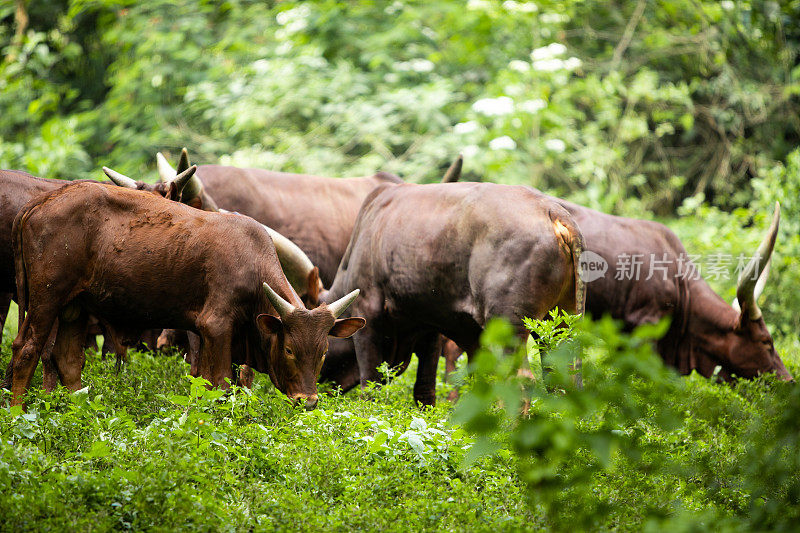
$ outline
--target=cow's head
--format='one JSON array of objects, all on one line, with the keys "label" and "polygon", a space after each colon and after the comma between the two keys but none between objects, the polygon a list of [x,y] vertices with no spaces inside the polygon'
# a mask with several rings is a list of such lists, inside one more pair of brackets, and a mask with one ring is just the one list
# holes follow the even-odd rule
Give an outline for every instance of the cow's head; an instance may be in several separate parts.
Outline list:
[{"label": "cow's head", "polygon": [[[180,191],[180,202],[202,210],[211,211],[218,211],[218,206],[214,201],[207,193],[200,179],[195,175]],[[189,159],[187,149],[183,147],[177,169],[173,169],[164,156],[159,151],[156,155],[158,171],[162,183],[170,183],[189,166]]]},{"label": "cow's head", "polygon": [[159,183],[152,184],[138,181],[106,167],[103,167],[104,172],[118,186],[151,192],[171,200],[177,201],[205,211],[218,211],[217,205],[205,190],[200,180],[195,173],[198,167],[189,165],[188,152],[183,147],[177,169],[173,169],[159,151],[156,156],[160,179]]},{"label": "cow's head", "polygon": [[359,289],[332,303],[312,309],[295,306],[285,300],[264,283],[264,290],[277,315],[261,314],[256,319],[260,333],[269,346],[268,358],[269,374],[276,387],[294,401],[304,400],[306,409],[313,409],[317,403],[317,382],[328,348],[328,336],[343,338],[349,337],[367,324],[364,318],[356,317],[342,319],[338,318],[359,294]]},{"label": "cow's head", "polygon": [[705,375],[709,375],[716,366],[721,366],[720,377],[730,381],[733,375],[750,378],[766,373],[775,373],[781,379],[788,380],[792,378],[775,349],[772,338],[767,328],[757,301],[766,283],[780,220],[780,206],[776,203],[772,224],[757,251],[740,275],[736,299],[731,307],[707,303],[693,315],[704,320],[694,320],[690,317],[689,327],[696,338],[693,342],[693,355],[696,359],[695,366]]},{"label": "cow's head", "polygon": [[199,179],[195,176],[197,166],[188,166],[170,180],[153,184],[134,180],[127,176],[107,167],[102,167],[104,172],[113,183],[121,187],[143,191],[158,195],[171,200],[177,201],[181,200],[184,190],[194,181]]}]

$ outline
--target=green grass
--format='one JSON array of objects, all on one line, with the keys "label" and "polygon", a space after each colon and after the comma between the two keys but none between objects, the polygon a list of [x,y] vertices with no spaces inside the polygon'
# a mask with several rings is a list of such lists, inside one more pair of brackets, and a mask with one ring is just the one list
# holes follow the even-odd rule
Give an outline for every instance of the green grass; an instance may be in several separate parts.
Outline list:
[{"label": "green grass", "polygon": [[[62,388],[49,395],[41,390],[40,370],[34,380],[26,413],[0,408],[0,530],[107,530],[114,529],[270,531],[276,530],[387,531],[427,530],[510,531],[565,528],[563,518],[554,519],[545,511],[543,494],[529,488],[516,454],[507,448],[466,466],[463,458],[472,441],[466,431],[449,421],[453,407],[444,399],[449,387],[439,382],[437,408],[422,411],[412,404],[414,367],[385,387],[358,394],[324,396],[317,411],[306,412],[294,407],[272,387],[267,376],[258,375],[253,390],[207,391],[200,382],[186,377],[189,368],[179,357],[133,352],[129,363],[116,375],[113,362],[90,352],[84,372],[85,391],[68,395]],[[561,512],[567,519],[593,509],[588,528],[639,530],[656,514],[669,521],[691,515],[694,526],[706,518],[738,530],[754,490],[743,469],[749,456],[752,424],[775,419],[772,384],[763,380],[733,386],[717,385],[695,375],[683,380],[682,397],[669,399],[682,414],[679,426],[667,432],[647,425],[641,438],[650,445],[635,464],[622,453],[615,453],[610,465],[600,469],[590,454],[574,449],[558,475],[568,481],[577,471],[588,472],[588,491],[564,485]],[[789,370],[800,375],[796,341],[780,341]],[[12,324],[8,324],[0,355],[0,366],[9,362]],[[681,468],[659,468],[667,458]]]}]

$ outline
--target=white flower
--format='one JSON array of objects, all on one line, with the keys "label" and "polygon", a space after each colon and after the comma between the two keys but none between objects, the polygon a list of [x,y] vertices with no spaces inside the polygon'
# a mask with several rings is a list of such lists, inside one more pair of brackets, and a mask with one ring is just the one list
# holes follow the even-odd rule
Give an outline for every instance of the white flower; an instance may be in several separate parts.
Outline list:
[{"label": "white flower", "polygon": [[468,159],[472,158],[478,154],[479,150],[478,146],[474,145],[466,145],[461,151],[464,158]]},{"label": "white flower", "polygon": [[411,67],[415,72],[429,72],[433,71],[435,66],[434,63],[429,60],[425,59],[421,59],[417,58],[410,61]]},{"label": "white flower", "polygon": [[546,46],[535,49],[530,53],[531,57],[534,61],[552,58],[563,54],[566,52],[566,48],[563,44],[554,42]]},{"label": "white flower", "polygon": [[475,101],[472,106],[472,109],[477,112],[489,116],[495,116],[509,114],[513,112],[514,107],[514,103],[512,99],[506,96],[501,96],[497,98],[485,98]]},{"label": "white flower", "polygon": [[533,68],[536,70],[546,72],[551,72],[559,70],[565,68],[565,62],[560,59],[554,58],[550,59],[546,59],[538,60],[533,62]]},{"label": "white flower", "polygon": [[534,12],[538,11],[538,7],[535,3],[531,2],[518,2],[514,0],[507,0],[503,2],[503,7],[509,11],[528,12]]},{"label": "white flower", "polygon": [[548,139],[545,143],[545,147],[549,150],[561,153],[566,149],[566,145],[564,141],[560,139]]},{"label": "white flower", "polygon": [[284,26],[287,32],[292,33],[296,33],[306,28],[308,23],[306,19],[310,14],[311,11],[308,5],[301,4],[297,7],[281,12],[276,15],[276,20],[280,26]]},{"label": "white flower", "polygon": [[545,13],[540,16],[540,20],[546,24],[553,24],[566,21],[567,17],[564,15],[553,13]]},{"label": "white flower", "polygon": [[435,69],[434,63],[426,59],[417,58],[404,62],[398,62],[394,64],[394,69],[401,71],[430,72]]},{"label": "white flower", "polygon": [[508,65],[510,69],[516,71],[521,72],[525,72],[530,70],[531,66],[528,62],[520,60],[512,60]]},{"label": "white flower", "polygon": [[479,126],[476,121],[469,121],[456,124],[453,129],[455,134],[467,134],[473,132],[477,130]]},{"label": "white flower", "polygon": [[735,3],[731,0],[721,0],[720,4],[722,8],[729,11],[734,9],[735,5]]},{"label": "white flower", "polygon": [[477,10],[488,9],[490,6],[488,1],[484,0],[469,0],[467,3],[467,9],[473,10]]},{"label": "white flower", "polygon": [[537,99],[533,100],[529,100],[525,101],[520,104],[520,108],[524,111],[533,114],[546,107],[547,103],[541,99]]},{"label": "white flower", "polygon": [[569,57],[564,63],[564,68],[568,70],[574,70],[578,68],[582,65],[582,61],[576,57]]},{"label": "white flower", "polygon": [[489,148],[492,150],[511,150],[515,149],[517,145],[511,137],[507,136],[503,136],[493,139],[489,143]]},{"label": "white flower", "polygon": [[151,85],[155,88],[157,88],[161,86],[163,82],[163,75],[159,74],[155,74],[151,79]]}]

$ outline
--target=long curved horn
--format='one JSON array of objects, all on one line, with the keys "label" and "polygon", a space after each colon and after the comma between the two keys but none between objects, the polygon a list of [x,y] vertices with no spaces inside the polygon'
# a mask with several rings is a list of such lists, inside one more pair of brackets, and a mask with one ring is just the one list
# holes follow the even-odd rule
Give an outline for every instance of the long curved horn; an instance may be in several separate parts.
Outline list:
[{"label": "long curved horn", "polygon": [[356,289],[338,300],[332,303],[327,306],[335,318],[338,318],[356,298],[360,294],[360,290]]},{"label": "long curved horn", "polygon": [[117,185],[122,187],[136,189],[137,185],[135,181],[127,176],[124,175],[109,168],[104,166],[102,169],[105,174]]},{"label": "long curved horn", "polygon": [[463,162],[463,157],[460,153],[451,165],[446,172],[441,181],[441,183],[446,183],[457,182],[460,178]]},{"label": "long curved horn", "polygon": [[182,192],[185,187],[189,182],[194,175],[197,169],[197,165],[193,165],[185,170],[175,177],[173,181],[178,191]]},{"label": "long curved horn", "polygon": [[181,149],[181,154],[176,171],[179,174],[189,168],[190,164],[189,161],[188,152],[185,147]]},{"label": "long curved horn", "polygon": [[295,309],[295,307],[284,299],[274,291],[269,286],[265,281],[263,287],[270,302],[273,306],[280,317],[283,318],[292,313]]},{"label": "long curved horn", "polygon": [[264,226],[272,239],[282,268],[288,280],[298,294],[303,295],[307,290],[307,283],[308,277],[314,267],[314,265],[305,253],[292,241],[268,226]]},{"label": "long curved horn", "polygon": [[[273,241],[282,268],[290,284],[300,296],[304,296],[308,289],[307,285],[309,276],[314,267],[313,263],[307,255],[292,241],[275,230],[267,226],[262,224],[263,228],[267,231]],[[220,213],[235,214],[239,214],[222,209],[219,209]],[[321,281],[319,290],[323,289]]]},{"label": "long curved horn", "polygon": [[773,219],[767,234],[753,257],[745,268],[740,276],[737,292],[737,299],[742,310],[747,312],[747,316],[752,320],[758,320],[762,315],[756,301],[766,281],[766,276],[761,284],[762,274],[767,273],[778,232],[780,217],[780,204],[776,201]]},{"label": "long curved horn", "polygon": [[160,180],[164,183],[168,184],[172,182],[175,178],[177,174],[176,170],[171,167],[171,166],[161,152],[156,153],[157,164]]},{"label": "long curved horn", "polygon": [[[763,292],[770,273],[772,257],[770,257],[763,271],[759,277],[754,290],[754,300],[757,301]],[[737,312],[741,312],[741,308],[737,298],[734,298],[732,302],[732,306]]]}]

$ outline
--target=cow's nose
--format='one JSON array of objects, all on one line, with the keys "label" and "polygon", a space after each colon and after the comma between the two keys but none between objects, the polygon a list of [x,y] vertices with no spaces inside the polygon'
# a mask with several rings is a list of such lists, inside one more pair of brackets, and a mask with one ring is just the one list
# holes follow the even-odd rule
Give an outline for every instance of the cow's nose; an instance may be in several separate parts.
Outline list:
[{"label": "cow's nose", "polygon": [[316,408],[318,402],[318,398],[317,394],[305,395],[307,394],[296,394],[291,397],[295,406],[302,401],[305,401],[304,405],[306,410],[310,411]]},{"label": "cow's nose", "polygon": [[305,408],[308,412],[316,408],[318,402],[318,398],[316,394],[307,398],[306,397]]}]

